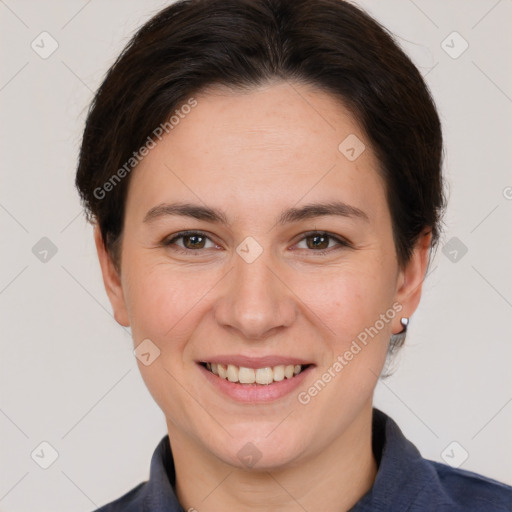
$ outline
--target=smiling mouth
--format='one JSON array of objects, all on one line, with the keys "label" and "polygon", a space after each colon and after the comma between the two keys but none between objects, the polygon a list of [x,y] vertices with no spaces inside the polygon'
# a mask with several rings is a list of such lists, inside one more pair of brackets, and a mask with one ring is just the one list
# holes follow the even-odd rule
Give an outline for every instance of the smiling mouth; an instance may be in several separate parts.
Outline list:
[{"label": "smiling mouth", "polygon": [[254,384],[267,385],[287,379],[291,379],[309,367],[311,365],[280,365],[255,369],[228,364],[212,363],[201,363],[207,370],[221,378],[229,381],[233,383],[246,384]]}]

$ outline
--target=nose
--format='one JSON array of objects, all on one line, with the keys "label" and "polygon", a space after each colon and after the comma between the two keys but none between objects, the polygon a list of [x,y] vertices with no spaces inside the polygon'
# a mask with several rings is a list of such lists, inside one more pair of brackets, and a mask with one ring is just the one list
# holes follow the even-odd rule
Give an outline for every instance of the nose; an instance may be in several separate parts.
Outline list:
[{"label": "nose", "polygon": [[293,324],[297,311],[297,306],[285,273],[272,260],[269,250],[265,250],[255,261],[249,263],[237,254],[234,257],[234,267],[228,274],[215,308],[215,317],[218,324],[225,328],[237,331],[236,335],[241,339],[254,340],[263,340],[285,328]]}]

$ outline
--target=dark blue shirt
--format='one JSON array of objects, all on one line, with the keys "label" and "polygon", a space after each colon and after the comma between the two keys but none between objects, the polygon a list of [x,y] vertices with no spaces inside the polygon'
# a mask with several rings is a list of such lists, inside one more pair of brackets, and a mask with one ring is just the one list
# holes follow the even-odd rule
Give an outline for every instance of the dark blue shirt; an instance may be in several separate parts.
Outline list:
[{"label": "dark blue shirt", "polygon": [[[417,512],[422,511],[449,512],[512,512],[512,487],[474,473],[424,459],[414,445],[406,439],[394,421],[379,410],[373,409],[372,444],[373,452],[378,465],[378,472],[373,486],[355,505],[349,512]],[[149,481],[141,483],[122,497],[100,508],[95,512],[184,512],[174,492],[175,470],[168,434],[159,443],[152,457]]]}]

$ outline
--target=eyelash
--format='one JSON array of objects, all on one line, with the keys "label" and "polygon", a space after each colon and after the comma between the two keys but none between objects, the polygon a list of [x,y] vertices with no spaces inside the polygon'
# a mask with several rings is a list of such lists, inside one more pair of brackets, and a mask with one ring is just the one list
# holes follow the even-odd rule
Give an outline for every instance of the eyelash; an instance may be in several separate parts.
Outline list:
[{"label": "eyelash", "polygon": [[[299,243],[308,238],[316,236],[322,236],[337,242],[338,247],[319,250],[309,249],[305,249],[316,254],[319,255],[324,255],[330,253],[334,248],[334,250],[342,248],[352,247],[350,243],[344,239],[340,237],[324,231],[311,231],[304,234],[302,238],[295,243]],[[176,234],[162,242],[163,245],[167,247],[174,245],[176,246],[171,249],[181,253],[188,254],[195,252],[200,252],[207,249],[192,249],[182,248],[174,244],[178,240],[188,236],[198,235],[207,239],[214,243],[208,235],[201,231],[184,231]]]}]

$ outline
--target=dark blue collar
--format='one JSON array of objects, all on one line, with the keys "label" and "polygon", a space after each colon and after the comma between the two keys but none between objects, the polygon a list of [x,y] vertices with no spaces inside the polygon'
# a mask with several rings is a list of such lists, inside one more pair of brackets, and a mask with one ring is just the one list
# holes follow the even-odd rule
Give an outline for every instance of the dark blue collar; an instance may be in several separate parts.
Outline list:
[{"label": "dark blue collar", "polygon": [[[378,465],[378,472],[373,486],[357,503],[349,512],[420,512],[427,511],[446,512],[471,511],[475,512],[506,511],[512,510],[512,487],[470,472],[452,468],[446,465],[423,459],[414,445],[406,439],[394,421],[381,411],[373,408],[372,441],[373,452]],[[96,512],[113,512],[121,509],[126,512],[184,512],[176,497],[173,487],[175,483],[175,469],[168,434],[159,443],[152,457],[149,481],[140,484],[118,500],[101,508]]]}]

